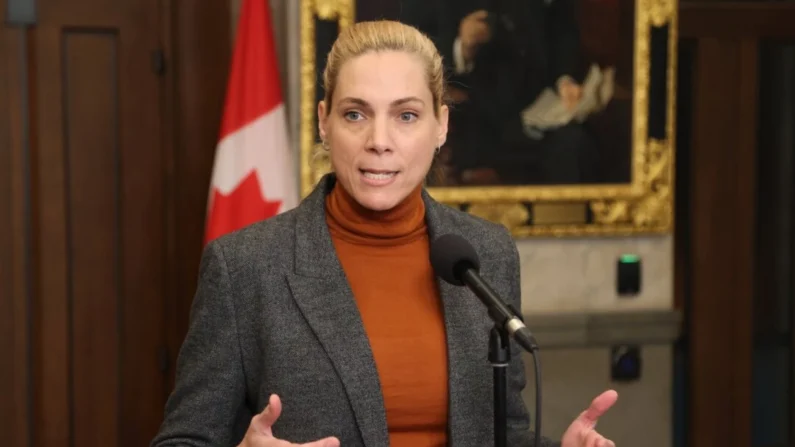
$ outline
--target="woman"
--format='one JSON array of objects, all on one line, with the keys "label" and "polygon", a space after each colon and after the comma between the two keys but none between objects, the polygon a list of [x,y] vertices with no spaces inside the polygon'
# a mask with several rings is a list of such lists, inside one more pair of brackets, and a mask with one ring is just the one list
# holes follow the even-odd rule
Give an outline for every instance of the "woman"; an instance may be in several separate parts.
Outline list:
[{"label": "woman", "polygon": [[[506,229],[436,203],[421,188],[437,149],[446,139],[448,111],[443,102],[442,60],[431,42],[415,29],[397,22],[358,23],[343,32],[331,50],[324,76],[326,98],[318,105],[319,133],[334,170],[298,208],[209,243],[204,255],[188,333],[179,356],[176,386],[166,406],[165,420],[153,446],[280,446],[295,443],[316,446],[492,446],[492,372],[487,360],[487,338],[492,324],[481,304],[463,289],[436,280],[429,261],[429,240],[446,233],[457,233],[472,241],[480,256],[490,261],[481,274],[519,309],[519,259],[512,239]],[[508,407],[509,445],[530,445],[529,419],[520,394],[526,379],[518,350],[510,365]],[[596,418],[615,402],[615,392],[600,396],[563,437],[563,447],[613,445],[593,430]]]}]

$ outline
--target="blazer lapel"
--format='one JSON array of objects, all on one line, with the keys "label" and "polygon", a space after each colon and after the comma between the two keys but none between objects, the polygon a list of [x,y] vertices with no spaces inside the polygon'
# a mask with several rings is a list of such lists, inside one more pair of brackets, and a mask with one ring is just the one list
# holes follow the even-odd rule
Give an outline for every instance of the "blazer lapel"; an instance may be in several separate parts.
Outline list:
[{"label": "blazer lapel", "polygon": [[333,185],[334,179],[328,175],[316,189],[298,209],[295,239],[296,254],[294,274],[288,276],[290,289],[304,317],[314,332],[331,361],[346,390],[365,445],[373,447],[388,445],[389,439],[383,397],[375,363],[359,312],[349,285],[335,252],[325,220],[325,196]]}]

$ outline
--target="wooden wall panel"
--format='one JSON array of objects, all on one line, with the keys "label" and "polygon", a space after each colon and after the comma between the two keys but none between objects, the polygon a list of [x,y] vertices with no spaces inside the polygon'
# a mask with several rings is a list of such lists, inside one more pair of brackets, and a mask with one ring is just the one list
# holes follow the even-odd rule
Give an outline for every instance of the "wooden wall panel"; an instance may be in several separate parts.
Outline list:
[{"label": "wooden wall panel", "polygon": [[67,272],[69,283],[66,293],[71,354],[70,387],[72,396],[74,445],[107,445],[116,442],[119,432],[119,415],[116,403],[119,391],[121,330],[119,319],[124,292],[120,279],[122,265],[120,239],[121,200],[120,193],[120,130],[118,78],[118,35],[115,31],[98,29],[69,29],[61,37],[62,84],[63,88],[65,185]]},{"label": "wooden wall panel", "polygon": [[[179,49],[179,57],[174,59],[173,71],[177,88],[169,96],[169,106],[180,112],[172,115],[175,119],[168,127],[173,143],[171,180],[174,193],[170,198],[174,200],[168,208],[175,234],[168,268],[174,279],[173,300],[168,310],[169,344],[172,366],[188,327],[188,318],[197,283],[199,263],[203,247],[205,215],[211,174],[218,139],[230,61],[231,35],[228,21],[218,21],[217,17],[226,17],[229,13],[229,1],[214,2],[171,0],[168,4],[170,48]],[[173,385],[173,367],[169,376],[169,392]]]},{"label": "wooden wall panel", "polygon": [[686,281],[677,290],[686,310],[688,341],[688,445],[749,446],[752,434],[752,399],[753,321],[757,263],[755,251],[758,231],[756,194],[758,170],[758,80],[760,43],[772,38],[795,39],[795,2],[754,2],[738,3],[716,2],[685,2],[680,8],[680,36],[694,45],[695,72],[690,97],[680,97],[680,101],[686,101],[692,116],[689,154],[679,154],[678,160],[688,156],[689,198],[688,222],[677,230],[677,239],[686,239],[686,249],[677,250],[677,264],[689,263]]},{"label": "wooden wall panel", "polygon": [[160,424],[165,402],[173,382],[173,365],[186,328],[202,246],[207,193],[218,134],[230,53],[228,3],[94,0],[40,0],[36,26],[24,30],[4,23],[0,41],[0,179],[0,354],[14,366],[0,372],[0,445],[15,447],[147,446]]},{"label": "wooden wall panel", "polygon": [[[14,308],[12,274],[11,270],[14,266],[12,224],[13,215],[12,208],[12,156],[9,102],[9,86],[8,71],[15,68],[9,62],[9,54],[6,44],[7,39],[0,40],[0,71],[3,75],[0,79],[0,357],[10,360],[11,367],[0,368],[0,396],[13,396],[14,383],[13,379],[16,362],[14,355]],[[14,446],[16,441],[12,438],[14,411],[14,397],[0,401],[0,442]]]},{"label": "wooden wall panel", "polygon": [[120,10],[138,8],[141,15],[134,23],[129,16],[120,24],[124,38],[120,42],[120,71],[120,131],[123,136],[120,158],[121,172],[120,190],[122,281],[123,298],[120,317],[122,348],[120,412],[122,446],[147,445],[161,423],[167,388],[167,370],[161,366],[161,353],[167,344],[165,314],[167,303],[173,299],[166,285],[173,280],[166,272],[166,241],[177,236],[166,224],[167,197],[172,193],[166,188],[166,159],[171,148],[164,136],[164,115],[162,100],[164,92],[173,86],[173,78],[158,70],[153,62],[162,45],[161,38],[150,31],[161,26],[160,1],[147,0],[146,5],[128,0]]},{"label": "wooden wall panel", "polygon": [[708,1],[704,2],[681,2],[679,19],[680,37],[707,37],[728,40],[743,38],[757,39],[761,38],[792,37],[793,29],[791,20],[795,11],[795,2],[781,1],[749,1],[737,2]]},{"label": "wooden wall panel", "polygon": [[750,399],[752,348],[753,253],[755,230],[755,115],[757,47],[751,42],[704,39],[699,44],[695,84],[691,193],[691,229],[692,294],[690,334],[690,387],[693,391],[690,424],[690,445],[749,446],[751,441]]},{"label": "wooden wall panel", "polygon": [[[35,349],[36,397],[37,446],[147,446],[162,419],[166,378],[159,356],[166,343],[164,312],[169,297],[166,292],[165,249],[169,230],[165,224],[165,149],[162,131],[162,94],[165,78],[151,66],[153,53],[158,49],[159,2],[102,2],[85,0],[84,4],[43,3],[35,50],[29,55],[35,62],[35,83],[37,152],[34,167],[38,190],[35,203],[41,214],[36,256],[42,264],[37,277]],[[90,6],[93,11],[84,18],[73,11]]]},{"label": "wooden wall panel", "polygon": [[30,345],[28,337],[31,317],[28,307],[30,295],[29,278],[30,273],[28,235],[25,218],[26,214],[28,189],[25,183],[27,144],[23,137],[25,115],[24,62],[22,55],[28,33],[22,28],[0,30],[0,91],[0,357],[4,366],[0,371],[0,427],[0,445],[15,447],[27,446],[33,429],[30,414]]},{"label": "wooden wall panel", "polygon": [[34,63],[36,70],[31,75],[33,97],[38,106],[34,132],[37,136],[36,152],[33,164],[37,193],[34,199],[39,215],[40,226],[36,239],[35,255],[39,261],[35,310],[36,317],[34,334],[35,406],[36,420],[42,427],[37,432],[34,445],[42,447],[56,445],[75,446],[72,432],[74,404],[72,388],[71,347],[69,295],[70,285],[67,246],[68,242],[66,188],[66,162],[64,146],[64,120],[62,80],[60,29],[55,26],[42,26],[35,33]]},{"label": "wooden wall panel", "polygon": [[[13,359],[14,321],[14,302],[12,298],[13,288],[11,269],[13,264],[12,246],[13,242],[12,225],[11,164],[11,146],[10,129],[8,80],[7,75],[0,78],[0,355],[9,360]],[[0,404],[0,433],[10,433],[14,428],[10,423],[13,417],[13,399],[4,399]],[[13,367],[0,368],[0,396],[13,396]],[[0,44],[0,73],[6,74],[9,69],[8,56],[4,39]],[[0,441],[11,444],[10,434],[0,435]]]}]

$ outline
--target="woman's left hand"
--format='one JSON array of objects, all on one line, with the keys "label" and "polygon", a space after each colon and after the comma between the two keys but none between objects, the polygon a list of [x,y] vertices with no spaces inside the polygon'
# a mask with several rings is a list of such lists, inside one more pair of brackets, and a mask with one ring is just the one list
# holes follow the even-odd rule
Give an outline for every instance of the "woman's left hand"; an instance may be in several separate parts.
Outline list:
[{"label": "woman's left hand", "polygon": [[617,392],[610,390],[603,393],[594,399],[587,410],[580,414],[569,427],[563,435],[562,440],[561,447],[615,447],[615,443],[600,435],[595,429],[598,419],[614,405],[618,397]]}]

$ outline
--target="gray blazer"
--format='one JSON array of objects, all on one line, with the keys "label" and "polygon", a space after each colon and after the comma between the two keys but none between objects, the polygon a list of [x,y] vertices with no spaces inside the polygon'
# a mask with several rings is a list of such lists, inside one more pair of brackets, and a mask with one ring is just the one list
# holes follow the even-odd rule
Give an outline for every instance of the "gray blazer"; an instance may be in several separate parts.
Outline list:
[{"label": "gray blazer", "polygon": [[[352,293],[337,257],[325,220],[325,197],[336,181],[331,174],[295,209],[208,243],[202,258],[199,283],[191,312],[189,329],[178,357],[175,388],[165,406],[165,419],[151,446],[235,446],[240,442],[253,414],[262,411],[270,394],[277,393],[283,401],[283,413],[273,428],[275,436],[298,444],[333,435],[339,438],[342,446],[388,447],[388,431],[382,394],[372,353]],[[482,303],[466,289],[438,281],[443,306],[448,344],[449,386],[449,445],[457,447],[481,447],[493,445],[492,369],[488,361],[488,337],[492,324]],[[520,310],[519,263],[516,247],[510,234],[502,227],[440,204],[423,192],[430,238],[454,232],[471,241],[482,260],[481,275],[506,299]],[[525,384],[525,372],[518,349],[514,344],[508,380],[509,446],[532,446],[528,414],[520,394]],[[554,445],[545,439],[543,446]]]}]

